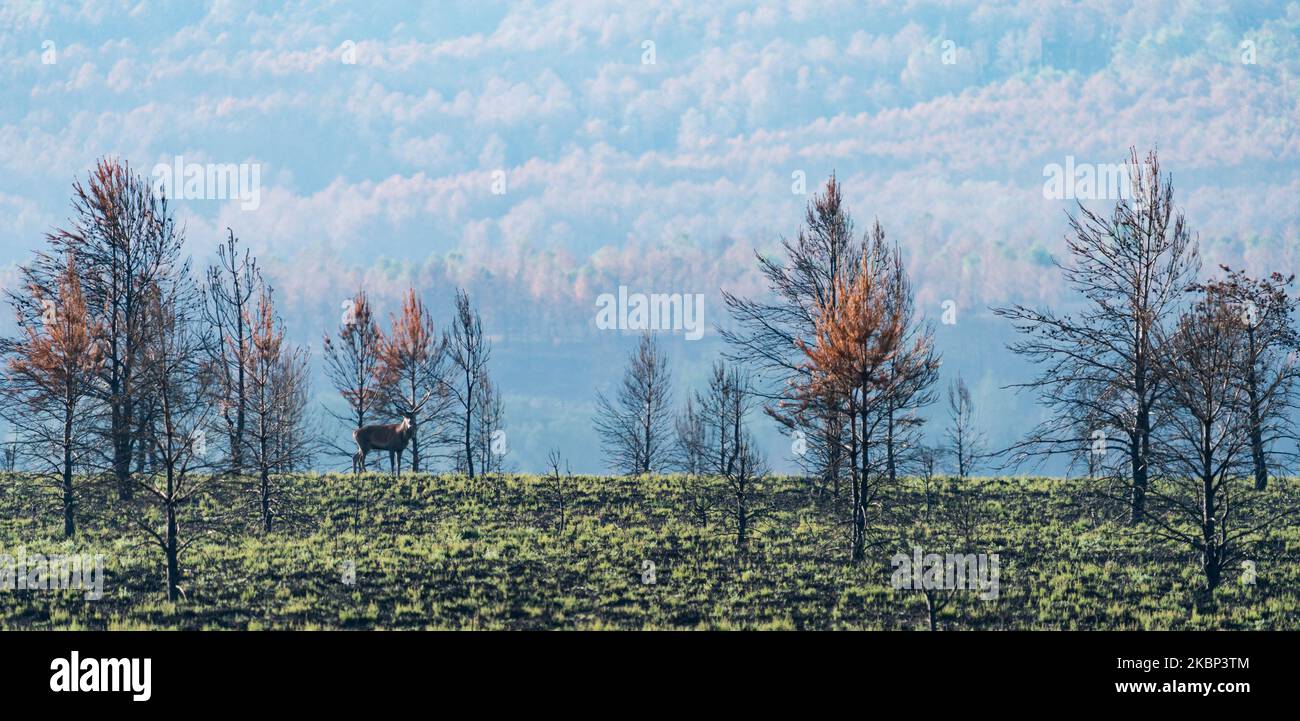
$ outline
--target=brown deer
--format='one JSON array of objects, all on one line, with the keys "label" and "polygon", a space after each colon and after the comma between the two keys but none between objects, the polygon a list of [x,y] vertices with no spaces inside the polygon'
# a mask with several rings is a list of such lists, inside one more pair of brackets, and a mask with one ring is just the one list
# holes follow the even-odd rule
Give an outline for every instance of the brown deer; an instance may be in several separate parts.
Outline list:
[{"label": "brown deer", "polygon": [[400,476],[401,456],[414,434],[411,416],[403,413],[403,420],[397,424],[385,424],[367,425],[352,432],[359,451],[353,455],[353,474],[365,470],[365,458],[371,450],[387,450],[390,456],[390,468],[396,476]]}]

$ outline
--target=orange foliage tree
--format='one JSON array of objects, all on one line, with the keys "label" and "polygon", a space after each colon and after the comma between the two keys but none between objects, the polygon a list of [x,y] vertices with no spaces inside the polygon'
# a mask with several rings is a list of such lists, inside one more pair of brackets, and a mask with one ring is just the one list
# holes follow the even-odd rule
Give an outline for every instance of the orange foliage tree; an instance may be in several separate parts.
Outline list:
[{"label": "orange foliage tree", "polygon": [[61,489],[65,536],[71,537],[75,531],[74,469],[88,449],[89,419],[95,380],[102,361],[99,342],[103,327],[89,317],[74,258],[69,254],[65,268],[57,282],[57,298],[44,297],[35,286],[29,287],[34,303],[45,308],[38,321],[25,320],[20,312],[18,320],[23,334],[18,340],[5,342],[9,371],[4,388],[6,399],[4,413],[21,438],[26,455],[38,464],[38,470],[50,469]]},{"label": "orange foliage tree", "polygon": [[314,447],[312,424],[309,415],[309,359],[306,351],[287,342],[283,322],[275,312],[272,288],[261,285],[254,314],[246,314],[243,325],[249,329],[246,380],[246,408],[248,420],[243,439],[247,446],[244,456],[257,471],[256,496],[264,532],[271,533],[274,519],[293,521],[303,517],[297,509],[302,504],[292,495],[296,490],[294,484],[282,482],[283,474],[310,463]]},{"label": "orange foliage tree", "polygon": [[806,357],[805,366],[809,380],[796,389],[795,397],[811,408],[825,396],[847,397],[850,426],[848,438],[851,467],[853,521],[852,558],[861,561],[865,552],[868,510],[883,502],[883,483],[872,479],[870,457],[874,423],[880,422],[879,406],[890,398],[900,378],[913,377],[923,363],[934,363],[928,335],[915,336],[909,346],[905,305],[897,295],[906,289],[892,275],[903,271],[898,248],[888,249],[882,244],[872,244],[861,257],[859,271],[852,278],[839,277],[834,280],[836,302],[824,302],[816,318],[812,342],[795,341]]},{"label": "orange foliage tree", "polygon": [[438,331],[430,314],[413,289],[409,289],[403,303],[402,314],[391,318],[392,332],[382,345],[377,372],[386,403],[394,411],[411,419],[412,437],[410,443],[413,472],[420,472],[421,448],[419,428],[423,421],[437,422],[447,413],[451,401],[446,378],[448,357],[446,336]]}]

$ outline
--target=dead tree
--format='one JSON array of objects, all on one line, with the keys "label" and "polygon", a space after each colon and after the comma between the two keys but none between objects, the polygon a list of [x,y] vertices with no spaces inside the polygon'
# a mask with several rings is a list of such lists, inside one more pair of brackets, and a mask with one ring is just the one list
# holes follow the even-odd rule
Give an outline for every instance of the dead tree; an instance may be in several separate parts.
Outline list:
[{"label": "dead tree", "polygon": [[1244,380],[1249,406],[1249,429],[1253,475],[1256,489],[1263,490],[1267,487],[1270,467],[1276,476],[1284,473],[1296,459],[1295,449],[1300,442],[1294,431],[1291,419],[1296,410],[1295,381],[1300,369],[1300,337],[1293,326],[1297,300],[1287,293],[1295,277],[1272,273],[1267,278],[1253,279],[1241,271],[1220,265],[1224,278],[1197,285],[1193,289],[1218,298],[1236,310],[1245,341]]},{"label": "dead tree", "polygon": [[754,522],[770,510],[770,505],[764,497],[762,485],[770,474],[770,469],[751,434],[747,431],[743,431],[738,443],[734,446],[733,457],[728,470],[723,476],[732,502],[726,505],[728,519],[735,530],[737,552],[746,553]]},{"label": "dead tree", "polygon": [[766,410],[789,434],[801,433],[808,451],[795,460],[813,472],[824,486],[832,486],[838,496],[839,482],[847,459],[848,399],[839,389],[822,385],[823,396],[809,398],[806,392],[811,380],[797,342],[813,343],[818,320],[825,310],[838,307],[840,286],[852,281],[860,265],[861,243],[854,240],[854,222],[842,202],[841,187],[832,174],[822,194],[814,196],[807,206],[804,224],[793,241],[783,239],[784,259],[772,259],[756,253],[757,262],[774,301],[760,301],[744,298],[723,290],[724,300],[737,327],[719,329],[729,347],[727,358],[754,368]]},{"label": "dead tree", "polygon": [[[1153,436],[1152,461],[1156,479],[1148,490],[1151,503],[1146,526],[1155,537],[1186,546],[1199,554],[1207,592],[1212,593],[1221,582],[1226,568],[1249,557],[1250,550],[1265,551],[1267,537],[1282,528],[1296,524],[1297,506],[1292,488],[1280,488],[1274,496],[1253,490],[1251,447],[1251,403],[1244,375],[1251,357],[1238,306],[1211,292],[1180,318],[1158,357],[1158,368],[1165,391],[1157,407],[1161,416],[1161,432]],[[1281,387],[1286,370],[1256,380],[1264,401]]]},{"label": "dead tree", "polygon": [[695,476],[706,472],[705,453],[705,439],[707,431],[704,419],[693,398],[688,397],[682,411],[674,420],[674,429],[676,444],[673,468],[689,476]]},{"label": "dead tree", "polygon": [[106,159],[99,161],[85,183],[74,182],[70,225],[47,234],[48,249],[37,252],[34,262],[21,269],[24,286],[36,289],[27,299],[10,295],[21,318],[38,319],[46,309],[32,303],[34,298],[54,298],[68,258],[75,258],[89,315],[103,323],[100,348],[103,360],[96,389],[106,408],[100,447],[105,452],[121,496],[129,499],[133,489],[131,463],[142,425],[140,414],[141,399],[155,389],[139,381],[141,341],[147,331],[148,295],[151,288],[164,287],[189,273],[181,255],[184,236],[177,229],[166,198],[155,195],[150,182],[123,163]]},{"label": "dead tree", "polygon": [[218,263],[207,268],[203,309],[205,320],[212,326],[213,346],[207,350],[209,367],[214,379],[219,397],[217,414],[225,435],[230,455],[230,471],[237,475],[243,472],[244,433],[247,420],[247,378],[250,361],[251,330],[246,322],[252,317],[256,294],[262,282],[256,263],[246,248],[240,255],[237,239],[229,228],[227,241],[218,247]]},{"label": "dead tree", "polygon": [[893,488],[901,472],[915,470],[922,442],[921,433],[924,422],[918,411],[936,401],[934,387],[938,380],[941,360],[934,346],[934,325],[916,318],[914,295],[897,246],[887,244],[883,228],[876,221],[867,241],[869,254],[886,260],[883,272],[889,287],[884,296],[897,306],[894,310],[906,330],[900,345],[922,348],[921,357],[893,356],[887,366],[889,392],[880,405],[880,422],[871,424],[880,428],[884,455],[883,464],[887,483]]},{"label": "dead tree", "polygon": [[565,533],[570,516],[570,511],[576,492],[576,482],[568,463],[557,448],[548,452],[548,462],[549,474],[543,478],[548,503],[556,517],[557,532],[561,534]]},{"label": "dead tree", "polygon": [[476,414],[474,418],[474,451],[477,455],[479,472],[483,475],[489,475],[501,472],[504,466],[504,457],[508,449],[504,434],[504,405],[498,388],[485,373],[484,377],[477,383],[475,393]]},{"label": "dead tree", "polygon": [[947,394],[949,413],[949,424],[945,432],[947,451],[952,459],[954,470],[958,479],[965,479],[984,456],[987,448],[986,436],[975,426],[975,407],[968,388],[959,374],[955,380],[950,381]]},{"label": "dead tree", "polygon": [[[703,526],[708,525],[709,515],[720,508],[737,535],[738,549],[743,551],[752,521],[764,511],[755,501],[756,487],[769,472],[765,459],[757,448],[748,429],[748,416],[762,402],[755,392],[751,378],[737,365],[719,361],[714,364],[706,388],[687,401],[686,410],[676,423],[679,454],[687,469],[686,493],[693,517]],[[727,496],[720,499],[710,478],[721,479]]]},{"label": "dead tree", "polygon": [[152,288],[146,293],[147,331],[142,337],[140,381],[149,383],[158,398],[158,417],[150,440],[159,463],[156,472],[136,475],[137,499],[128,508],[129,523],[161,551],[164,559],[168,601],[178,601],[182,595],[182,560],[185,551],[211,527],[198,502],[212,484],[205,429],[209,427],[215,395],[203,367],[203,352],[210,342],[205,323],[200,322],[197,289],[187,277]]},{"label": "dead tree", "polygon": [[1128,463],[1126,478],[1130,522],[1138,523],[1144,515],[1152,431],[1152,409],[1161,392],[1154,361],[1159,351],[1154,343],[1176,314],[1182,295],[1200,269],[1197,242],[1187,228],[1182,213],[1174,208],[1172,181],[1162,174],[1155,150],[1140,162],[1134,149],[1128,167],[1133,197],[1119,200],[1107,217],[1079,205],[1077,215],[1070,215],[1071,234],[1066,240],[1071,263],[1058,265],[1068,285],[1078,293],[1083,304],[1076,313],[1065,314],[1019,306],[995,309],[996,314],[1009,319],[1025,338],[1010,345],[1012,351],[1043,367],[1036,379],[1012,387],[1033,390],[1056,415],[1036,428],[1027,438],[1010,449],[1016,462],[1058,454],[1079,456],[1092,441],[1091,434],[1082,437],[1080,429],[1114,429]]},{"label": "dead tree", "polygon": [[[387,405],[394,413],[411,419],[412,436],[410,446],[412,471],[419,473],[423,456],[420,429],[424,424],[435,429],[444,423],[452,401],[448,386],[449,367],[448,342],[446,335],[437,331],[432,316],[410,288],[404,301],[401,315],[392,317],[392,329],[381,355],[379,371]],[[426,440],[427,447],[431,449],[436,441],[436,433],[431,433]]]},{"label": "dead tree", "polygon": [[451,364],[452,379],[447,386],[457,416],[452,424],[457,450],[452,453],[455,468],[464,470],[469,478],[475,478],[476,418],[481,400],[479,386],[487,376],[487,365],[491,355],[491,346],[484,335],[480,315],[472,306],[465,290],[457,290],[456,311],[449,339],[448,351]]},{"label": "dead tree", "polygon": [[[323,339],[325,374],[348,406],[346,414],[328,410],[329,415],[351,430],[363,427],[381,411],[383,397],[379,372],[384,341],[365,292],[360,290],[347,304],[336,339],[326,335]],[[351,457],[353,450],[335,445],[336,450]]]},{"label": "dead tree", "polygon": [[671,425],[671,380],[666,358],[653,335],[645,332],[640,338],[637,349],[631,354],[624,375],[613,400],[597,392],[597,414],[593,422],[602,444],[608,464],[611,468],[628,475],[638,475],[669,468],[672,462]]},{"label": "dead tree", "polygon": [[[82,467],[93,446],[94,385],[102,362],[99,341],[103,327],[88,315],[75,260],[69,258],[54,297],[39,300],[50,301],[38,325],[23,325],[28,320],[19,314],[20,337],[0,341],[0,351],[9,361],[0,390],[0,413],[16,432],[15,452],[20,448],[42,477],[52,476],[60,492],[65,537],[75,535],[76,499],[75,472]],[[12,471],[18,453],[7,465]]]},{"label": "dead tree", "polygon": [[245,321],[249,332],[245,375],[247,424],[242,437],[245,448],[243,456],[258,474],[254,494],[263,531],[270,534],[276,519],[294,522],[306,520],[293,483],[284,477],[285,470],[308,465],[314,456],[314,427],[308,406],[309,358],[306,351],[287,342],[283,323],[275,311],[272,288],[262,285],[259,289],[254,310]]},{"label": "dead tree", "polygon": [[770,510],[759,488],[771,472],[748,427],[748,416],[757,403],[750,377],[737,366],[728,367],[718,362],[705,395],[697,396],[709,432],[706,436],[709,452],[705,457],[707,466],[724,481],[730,502],[724,505],[726,517],[735,532],[737,552],[746,552],[753,522]]},{"label": "dead tree", "polygon": [[674,430],[676,443],[673,467],[682,474],[682,492],[688,506],[688,516],[701,527],[707,527],[717,502],[708,474],[706,439],[710,430],[694,398],[688,397],[683,409],[674,420]]},{"label": "dead tree", "polygon": [[696,394],[696,402],[703,420],[705,430],[702,440],[704,447],[704,467],[707,472],[721,476],[727,474],[735,462],[742,435],[745,418],[757,402],[750,378],[736,366],[728,367],[724,361],[714,363],[707,387],[704,392]]}]

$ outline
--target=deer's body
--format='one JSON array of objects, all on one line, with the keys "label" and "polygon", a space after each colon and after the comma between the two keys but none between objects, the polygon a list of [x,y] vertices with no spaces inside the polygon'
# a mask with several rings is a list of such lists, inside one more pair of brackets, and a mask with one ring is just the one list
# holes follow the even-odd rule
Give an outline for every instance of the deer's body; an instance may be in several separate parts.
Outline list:
[{"label": "deer's body", "polygon": [[365,459],[368,453],[373,450],[388,451],[390,456],[390,468],[396,475],[400,475],[401,455],[409,443],[414,433],[411,417],[407,416],[399,424],[380,424],[363,426],[353,432],[353,437],[357,445],[358,451],[353,457],[353,465],[354,473],[365,469]]}]

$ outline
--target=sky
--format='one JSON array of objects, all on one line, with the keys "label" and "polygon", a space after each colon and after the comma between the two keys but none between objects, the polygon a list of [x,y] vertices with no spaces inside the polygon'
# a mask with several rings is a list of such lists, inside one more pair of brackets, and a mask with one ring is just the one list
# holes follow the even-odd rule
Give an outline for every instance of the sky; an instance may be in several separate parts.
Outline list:
[{"label": "sky", "polygon": [[[13,2],[0,3],[0,285],[9,284],[48,231],[67,222],[71,186],[102,157],[118,157],[152,178],[158,165],[235,166],[257,180],[247,198],[222,198],[209,186],[173,202],[196,265],[206,264],[229,227],[258,257],[296,340],[317,349],[351,293],[364,287],[386,318],[411,286],[446,320],[456,287],[468,288],[495,343],[493,370],[505,398],[511,464],[536,471],[555,445],[583,472],[604,468],[591,420],[596,391],[614,386],[636,334],[597,326],[597,298],[619,290],[703,295],[704,338],[666,330],[662,339],[682,400],[722,349],[715,328],[728,323],[720,289],[758,297],[765,291],[753,259],[797,233],[809,197],[835,172],[860,231],[877,219],[903,250],[922,314],[937,321],[949,306],[957,322],[936,327],[946,381],[959,372],[970,382],[994,445],[1012,440],[1039,417],[1032,399],[1005,389],[1030,372],[1004,350],[1012,332],[988,310],[1010,302],[1065,306],[1072,301],[1051,259],[1061,256],[1072,199],[1043,191],[1049,168],[1120,164],[1130,150],[1156,148],[1206,260],[1258,272],[1295,270],[1300,188],[1300,2],[776,2],[364,2]],[[790,470],[788,441],[760,427],[774,467]],[[338,403],[320,378],[319,403]],[[931,409],[936,440],[943,411]],[[1103,209],[1112,198],[1078,200]]]}]

